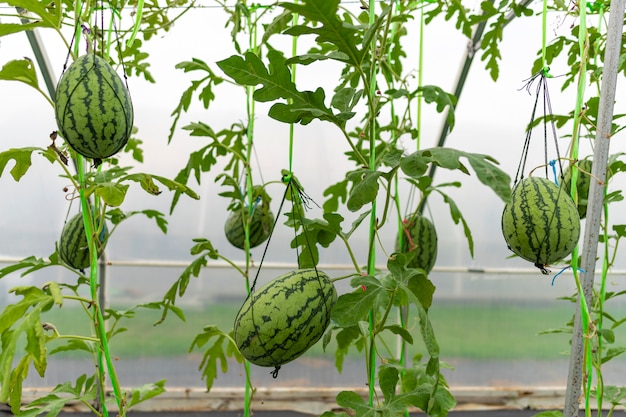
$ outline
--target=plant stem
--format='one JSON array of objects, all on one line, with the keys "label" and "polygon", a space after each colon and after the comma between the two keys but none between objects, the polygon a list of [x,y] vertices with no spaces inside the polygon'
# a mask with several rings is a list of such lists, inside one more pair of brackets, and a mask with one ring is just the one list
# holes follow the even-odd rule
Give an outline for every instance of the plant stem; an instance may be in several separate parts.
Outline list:
[{"label": "plant stem", "polygon": [[[370,48],[371,52],[370,73],[368,79],[369,83],[368,100],[368,132],[370,157],[369,162],[369,169],[372,171],[376,170],[376,125],[375,121],[377,116],[375,103],[377,94],[376,76],[377,70],[376,65],[377,61],[376,52],[376,37],[373,37]],[[375,311],[371,310],[369,316],[369,344],[370,346],[368,366],[368,373],[369,405],[373,406],[376,393],[375,387],[376,377],[376,352],[374,326],[375,322]],[[368,259],[367,270],[369,275],[374,275],[375,271],[376,254],[375,249],[375,237],[377,224],[376,217],[376,199],[372,203],[370,218]],[[375,22],[375,0],[369,0],[369,22],[370,28]]]},{"label": "plant stem", "polygon": [[104,383],[105,370],[102,361],[102,355],[106,363],[106,367],[109,373],[120,416],[125,417],[125,410],[122,403],[123,398],[115,369],[110,353],[108,343],[108,339],[101,308],[98,302],[97,291],[98,293],[98,252],[96,246],[96,241],[97,237],[93,234],[93,225],[91,208],[84,191],[85,179],[84,157],[78,156],[77,164],[79,183],[79,192],[84,224],[91,258],[90,267],[90,294],[92,307],[94,311],[93,318],[93,323],[94,329],[99,340],[99,347],[97,353],[98,371],[101,387],[101,402],[103,414],[108,415],[106,408],[105,395],[106,387]]}]

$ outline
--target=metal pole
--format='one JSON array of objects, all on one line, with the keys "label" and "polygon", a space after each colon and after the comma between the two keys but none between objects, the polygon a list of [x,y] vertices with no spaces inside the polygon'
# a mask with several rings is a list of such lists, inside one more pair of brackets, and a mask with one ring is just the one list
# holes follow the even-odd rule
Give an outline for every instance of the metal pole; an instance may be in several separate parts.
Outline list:
[{"label": "metal pole", "polygon": [[[591,306],[600,225],[603,206],[607,164],[610,143],[620,50],[622,42],[623,23],[625,0],[612,0],[610,4],[610,13],[604,62],[603,76],[600,97],[598,120],[593,159],[592,176],[602,181],[591,181],[589,193],[587,218],[584,231],[581,267],[585,272],[581,272],[583,294],[587,305]],[[569,373],[565,398],[564,417],[577,417],[578,413],[582,382],[582,370],[584,362],[583,339],[587,329],[581,329],[581,310],[576,308],[569,366]]]},{"label": "metal pole", "polygon": [[[26,30],[26,35],[34,54],[51,99],[54,103],[55,97],[56,83],[53,78],[48,58],[43,47],[41,47],[41,41],[37,32],[33,30]],[[16,7],[18,14],[22,15],[26,11],[19,7]],[[30,19],[23,17],[20,19],[23,24],[29,23]]]}]

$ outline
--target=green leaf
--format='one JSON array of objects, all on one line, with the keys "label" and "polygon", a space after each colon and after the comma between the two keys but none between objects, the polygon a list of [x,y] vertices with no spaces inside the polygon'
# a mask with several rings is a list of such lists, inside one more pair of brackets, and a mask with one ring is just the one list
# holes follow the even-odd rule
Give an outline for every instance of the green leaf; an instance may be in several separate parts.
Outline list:
[{"label": "green leaf", "polygon": [[471,230],[468,225],[455,202],[446,194],[443,193],[439,190],[435,190],[443,197],[444,201],[449,207],[451,216],[455,224],[462,223],[464,232],[468,243],[468,248],[471,256],[474,257],[474,244],[472,235]]},{"label": "green leaf", "polygon": [[[89,403],[95,399],[96,393],[95,375],[88,378],[83,373],[76,381],[76,385],[72,386],[69,382],[57,385],[50,394],[39,398],[26,405],[24,410],[18,415],[22,416],[33,417],[39,416],[45,413],[45,417],[54,417],[58,415],[68,403],[80,402]],[[56,394],[64,394],[60,396]]]},{"label": "green leaf", "polygon": [[143,189],[150,194],[155,195],[159,195],[161,192],[159,188],[154,181],[159,182],[165,186],[171,191],[175,191],[179,193],[182,193],[194,199],[198,200],[199,198],[198,194],[190,188],[185,185],[178,182],[161,176],[144,173],[137,173],[128,175],[120,179],[120,182],[127,181],[134,181],[140,184]]},{"label": "green leaf", "polygon": [[361,320],[363,320],[374,306],[379,296],[383,294],[385,290],[377,279],[371,276],[355,278],[352,284],[360,287],[353,292],[347,293],[340,296],[332,310],[331,315],[331,319],[341,327],[347,327],[356,325]]},{"label": "green leaf", "polygon": [[335,352],[335,365],[337,370],[341,373],[342,371],[342,367],[345,356],[348,354],[349,348],[352,344],[356,344],[360,340],[364,340],[357,326],[355,324],[354,326],[346,327],[342,328],[336,335],[337,348]]},{"label": "green leaf", "polygon": [[260,58],[252,52],[247,52],[243,58],[235,55],[217,63],[224,73],[241,85],[255,86],[262,85],[254,92],[254,99],[261,102],[275,101],[281,99],[289,102],[285,103],[277,103],[272,106],[269,113],[270,117],[286,123],[296,123],[309,124],[314,118],[339,123],[329,108],[324,104],[325,94],[323,89],[319,88],[314,92],[309,91],[299,92],[292,80],[291,72],[283,54],[276,50],[269,50],[268,55],[269,65],[267,69]]},{"label": "green leaf", "polygon": [[605,385],[603,389],[603,398],[608,401],[614,406],[623,405],[626,398],[626,387],[621,387],[610,385]]},{"label": "green leaf", "polygon": [[610,360],[626,352],[626,347],[620,347],[612,347],[608,349],[607,350],[603,356],[601,360],[601,363],[605,363]]},{"label": "green leaf", "polygon": [[49,354],[51,355],[62,352],[77,351],[83,351],[90,354],[94,354],[94,347],[93,342],[87,342],[82,340],[70,339],[62,345],[60,345],[50,350]]},{"label": "green leaf", "polygon": [[398,288],[404,291],[409,300],[416,308],[418,313],[420,330],[422,337],[422,339],[427,349],[429,355],[434,358],[439,358],[439,346],[435,336],[434,331],[426,310],[422,305],[420,301],[407,286],[402,283],[398,283]]},{"label": "green leaf", "polygon": [[40,22],[35,22],[22,24],[14,23],[0,23],[0,37],[20,32],[25,31],[32,30],[39,27],[43,27],[43,23],[39,21]]},{"label": "green leaf", "polygon": [[142,386],[137,388],[133,388],[130,395],[130,399],[127,403],[127,410],[136,405],[142,402],[146,401],[159,395],[166,391],[165,386],[165,380],[161,380],[154,383],[146,384]]},{"label": "green leaf", "polygon": [[426,103],[436,103],[436,109],[440,114],[447,110],[446,120],[451,131],[454,127],[455,123],[455,113],[456,97],[453,95],[446,92],[438,86],[428,85],[418,88],[418,92],[420,92]]},{"label": "green leaf", "polygon": [[20,60],[13,60],[6,63],[0,71],[0,80],[6,80],[22,82],[36,89],[39,89],[37,75],[33,63],[30,59],[24,59]]},{"label": "green leaf", "polygon": [[397,335],[401,336],[407,343],[412,344],[413,344],[413,338],[411,334],[408,330],[403,327],[399,325],[388,325],[383,328],[383,329],[388,330]]},{"label": "green leaf", "polygon": [[339,406],[354,410],[355,416],[364,417],[376,417],[379,415],[377,409],[367,404],[363,398],[358,394],[352,391],[342,391],[336,396],[336,401]]},{"label": "green leaf", "polygon": [[335,212],[338,210],[340,201],[344,203],[347,199],[348,191],[348,186],[349,182],[347,178],[335,184],[330,186],[324,190],[323,196],[326,197],[331,196],[324,202],[323,206],[324,212]]},{"label": "green leaf", "polygon": [[[225,333],[216,326],[212,325],[205,327],[202,332],[196,336],[190,348],[190,353],[196,347],[201,348],[213,338],[214,342],[204,353],[203,358],[199,367],[202,371],[202,377],[205,381],[207,391],[210,391],[217,376],[218,368],[225,374],[228,370],[228,362],[226,356],[226,352],[224,349],[224,343],[230,344],[232,339]],[[240,353],[237,353],[237,360],[241,361]],[[235,352],[235,349],[230,352]]]},{"label": "green leaf", "polygon": [[93,191],[97,197],[98,196],[108,205],[112,207],[116,207],[121,205],[124,200],[129,186],[126,184],[121,184],[118,182],[105,182],[103,183],[99,183],[95,188],[94,186]]},{"label": "green leaf", "polygon": [[349,173],[349,179],[355,183],[350,193],[347,203],[347,208],[351,211],[355,212],[362,208],[366,204],[371,203],[377,197],[379,186],[378,180],[382,174],[380,171],[373,171],[365,169],[360,170]]},{"label": "green leaf", "polygon": [[16,415],[20,413],[22,403],[23,381],[27,378],[32,358],[30,355],[24,355],[21,359],[17,366],[12,370],[8,385],[10,386],[9,401],[12,413]]},{"label": "green leaf", "polygon": [[[0,332],[1,338],[0,361],[0,381],[10,381],[12,372],[12,366],[18,344],[21,338],[26,334],[27,341],[26,354],[32,358],[39,373],[45,371],[46,364],[45,359],[44,337],[40,315],[41,311],[49,309],[54,303],[54,298],[36,287],[19,287],[12,290],[16,295],[23,297],[20,301],[5,308],[0,315]],[[10,384],[2,384],[0,388],[0,402],[6,402],[11,394],[12,396]]]},{"label": "green leaf", "polygon": [[[316,35],[315,40],[318,44],[329,44],[339,52],[348,57],[346,62],[355,67],[360,67],[365,53],[356,47],[359,42],[360,34],[356,27],[345,24],[338,17],[342,15],[339,12],[339,0],[305,0],[299,4],[291,3],[280,3],[280,6],[303,17],[307,24],[293,26],[283,33],[297,37],[308,34]],[[319,22],[321,25],[313,25],[308,22]]]},{"label": "green leaf", "polygon": [[162,316],[155,324],[161,324],[165,319],[167,314],[171,309],[181,320],[185,320],[182,310],[175,308],[176,299],[184,295],[192,276],[198,277],[203,267],[207,265],[208,259],[217,259],[220,255],[209,240],[200,238],[192,240],[197,243],[190,249],[191,255],[200,255],[189,264],[183,271],[179,277],[165,294],[162,301],[158,306],[163,308]]},{"label": "green leaf", "polygon": [[45,149],[33,147],[29,147],[25,148],[14,148],[0,153],[0,176],[1,176],[5,167],[10,160],[14,160],[15,164],[10,173],[15,181],[19,181],[25,174],[31,166],[31,156],[34,151],[38,151],[45,152]]},{"label": "green leaf", "polygon": [[24,351],[31,356],[33,360],[33,364],[39,375],[39,376],[44,377],[47,364],[47,354],[45,346],[45,337],[40,318],[40,311],[36,309],[31,313],[29,320],[33,325],[25,329],[27,339],[27,343]]},{"label": "green leaf", "polygon": [[58,264],[58,262],[54,262],[41,258],[37,258],[32,256],[25,258],[20,261],[10,265],[0,270],[0,279],[10,274],[19,270],[29,268],[20,275],[23,276],[42,268]]},{"label": "green leaf", "polygon": [[398,371],[395,367],[391,366],[381,366],[378,373],[379,385],[383,394],[386,403],[388,404],[395,396],[396,389],[399,379],[399,375]]},{"label": "green leaf", "polygon": [[359,215],[359,216],[352,224],[352,226],[350,230],[346,233],[345,234],[345,239],[349,239],[350,237],[356,230],[365,219],[370,217],[371,210],[367,210],[363,212]]},{"label": "green leaf", "polygon": [[403,172],[410,177],[417,179],[423,175],[426,171],[426,164],[429,162],[446,169],[455,170],[459,170],[465,174],[469,174],[467,167],[461,163],[460,159],[465,158],[469,161],[479,180],[485,185],[489,187],[507,204],[510,200],[510,196],[511,192],[509,175],[496,166],[497,161],[490,156],[466,152],[450,148],[431,148],[418,151],[401,159],[400,167]]},{"label": "green leaf", "polygon": [[6,0],[3,2],[13,7],[24,9],[40,17],[42,21],[42,26],[56,28],[61,28],[62,16],[63,7],[58,3],[53,3],[51,8],[49,3],[36,0]]}]

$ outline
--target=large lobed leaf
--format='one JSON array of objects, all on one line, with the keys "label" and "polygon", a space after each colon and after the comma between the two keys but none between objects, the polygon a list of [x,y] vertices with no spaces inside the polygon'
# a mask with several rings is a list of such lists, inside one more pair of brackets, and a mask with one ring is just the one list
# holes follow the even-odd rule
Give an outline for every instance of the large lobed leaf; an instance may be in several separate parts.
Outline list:
[{"label": "large lobed leaf", "polygon": [[272,106],[269,112],[270,117],[285,123],[295,123],[308,124],[314,119],[338,122],[332,111],[325,104],[325,94],[323,89],[319,88],[314,91],[298,91],[292,79],[291,72],[285,58],[281,52],[272,49],[268,54],[269,63],[267,68],[258,56],[251,52],[247,52],[243,57],[235,55],[216,63],[225,73],[240,85],[253,86],[261,86],[254,94],[254,99],[261,102],[266,102],[284,99],[286,103],[277,103]]}]

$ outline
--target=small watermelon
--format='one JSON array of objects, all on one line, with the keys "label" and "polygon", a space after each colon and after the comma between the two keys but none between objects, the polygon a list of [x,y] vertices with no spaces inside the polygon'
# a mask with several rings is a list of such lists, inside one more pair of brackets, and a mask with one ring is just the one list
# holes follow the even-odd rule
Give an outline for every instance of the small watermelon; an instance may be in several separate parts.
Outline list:
[{"label": "small watermelon", "polygon": [[542,272],[547,273],[545,266],[558,262],[570,254],[577,244],[580,236],[580,219],[577,208],[570,197],[566,189],[545,178],[529,177],[521,180],[513,189],[510,203],[505,206],[501,221],[502,231],[506,242],[511,250],[520,257],[535,264]]},{"label": "small watermelon", "polygon": [[330,323],[330,315],[337,298],[335,287],[326,274],[314,269],[299,269],[278,277],[250,295],[243,304],[235,320],[234,327],[234,339],[242,355],[254,365],[269,367],[275,367],[275,375],[280,366],[294,360],[305,352],[321,338]]},{"label": "small watermelon", "polygon": [[[265,242],[270,236],[274,221],[274,217],[272,212],[268,208],[264,208],[261,204],[255,204],[253,210],[252,217],[250,220],[250,248],[253,248]],[[227,240],[234,246],[240,249],[244,249],[245,245],[245,231],[244,226],[249,216],[247,208],[236,210],[230,214],[225,223],[224,229]]]},{"label": "small watermelon", "polygon": [[411,268],[418,268],[422,269],[428,273],[432,270],[436,262],[437,257],[438,243],[437,233],[434,225],[429,219],[421,215],[417,214],[408,219],[403,221],[402,236],[398,236],[395,250],[398,252],[407,253],[415,251],[415,255],[409,262],[407,266]]},{"label": "small watermelon", "polygon": [[[579,174],[577,178],[576,184],[578,203],[577,205],[580,218],[585,219],[587,212],[589,190],[591,183],[591,174],[593,162],[589,157],[578,161],[577,165],[579,169]],[[570,166],[565,170],[563,182],[566,191],[571,194],[571,189],[572,169],[577,169]],[[607,177],[608,179],[608,172]]]},{"label": "small watermelon", "polygon": [[76,59],[63,74],[56,88],[55,113],[59,133],[76,152],[85,157],[94,159],[97,166],[104,159],[117,153],[124,147],[130,137],[133,125],[133,108],[129,92],[120,77],[105,59],[90,52]]},{"label": "small watermelon", "polygon": [[[68,220],[63,228],[59,242],[58,249],[60,259],[65,263],[75,269],[84,269],[90,267],[90,257],[88,245],[84,227],[82,213],[79,213]],[[103,228],[99,236],[98,255],[100,255],[104,249],[104,244],[108,235],[108,230],[105,223]]]}]

